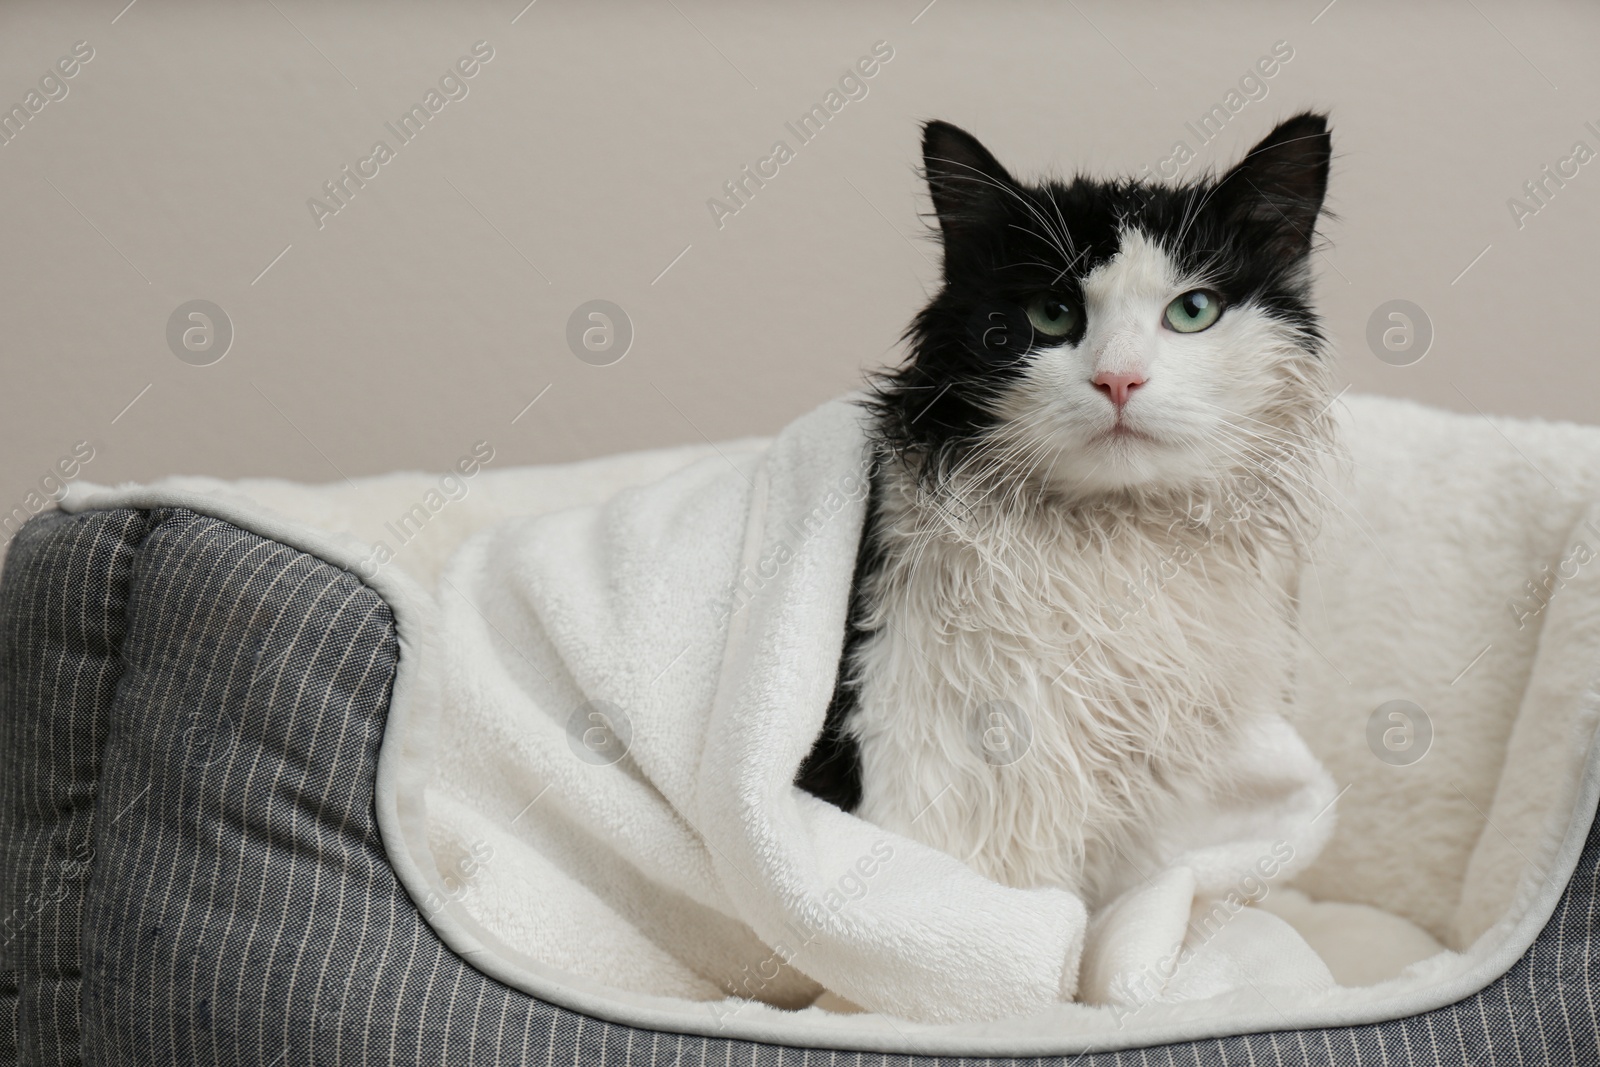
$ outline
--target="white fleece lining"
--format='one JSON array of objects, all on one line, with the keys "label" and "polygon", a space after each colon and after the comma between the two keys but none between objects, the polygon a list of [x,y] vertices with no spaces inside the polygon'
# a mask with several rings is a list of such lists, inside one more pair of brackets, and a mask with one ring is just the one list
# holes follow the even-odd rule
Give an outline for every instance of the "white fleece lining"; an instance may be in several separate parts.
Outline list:
[{"label": "white fleece lining", "polygon": [[[455,902],[424,916],[448,946],[489,977],[566,1008],[617,1023],[652,1029],[800,1046],[939,1055],[1054,1055],[1145,1046],[1259,1031],[1366,1024],[1418,1014],[1459,1001],[1499,978],[1523,955],[1551,917],[1579,859],[1600,801],[1600,751],[1591,737],[1575,805],[1548,875],[1514,912],[1479,942],[1475,962],[1457,975],[1426,987],[1379,995],[1347,989],[1323,1003],[1280,1009],[1272,1005],[1214,1004],[1170,1022],[1147,1021],[1131,1029],[1075,1035],[1032,1032],[1018,1022],[954,1027],[923,1026],[870,1016],[835,1016],[815,1011],[785,1012],[755,1004],[720,1019],[708,1003],[622,992],[557,971],[511,949]],[[424,790],[429,778],[429,716],[417,713],[438,683],[430,666],[438,610],[429,594],[399,567],[385,567],[366,581],[393,610],[401,650],[379,762],[376,786],[379,827],[392,867],[414,901],[449,899],[428,843]],[[356,573],[371,549],[365,541],[298,522],[241,494],[158,486],[105,488],[81,482],[72,486],[61,508],[74,513],[92,509],[178,507],[206,514]],[[1600,713],[1600,695],[1592,684],[1582,699],[1587,712]]]}]

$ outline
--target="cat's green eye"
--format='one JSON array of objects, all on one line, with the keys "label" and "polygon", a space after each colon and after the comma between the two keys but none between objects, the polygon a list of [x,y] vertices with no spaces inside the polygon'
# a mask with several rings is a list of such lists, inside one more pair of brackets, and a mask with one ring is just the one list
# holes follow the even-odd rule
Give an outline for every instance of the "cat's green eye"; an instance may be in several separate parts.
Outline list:
[{"label": "cat's green eye", "polygon": [[1172,329],[1181,333],[1193,333],[1202,331],[1213,325],[1219,319],[1222,309],[1221,299],[1215,292],[1204,289],[1196,289],[1183,294],[1172,301],[1165,310],[1165,322]]},{"label": "cat's green eye", "polygon": [[1080,317],[1079,308],[1068,299],[1058,294],[1044,293],[1033,297],[1027,305],[1026,310],[1030,324],[1035,331],[1046,336],[1056,338],[1065,337],[1077,327]]}]

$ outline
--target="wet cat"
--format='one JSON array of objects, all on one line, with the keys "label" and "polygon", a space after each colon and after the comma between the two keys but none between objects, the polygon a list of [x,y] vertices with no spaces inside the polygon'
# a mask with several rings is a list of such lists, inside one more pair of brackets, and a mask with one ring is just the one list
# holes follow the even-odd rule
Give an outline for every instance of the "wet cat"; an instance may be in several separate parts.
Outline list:
[{"label": "wet cat", "polygon": [[1334,449],[1329,365],[1310,293],[1310,261],[1332,150],[1325,118],[1303,113],[1282,123],[1224,175],[1175,186],[1131,180],[1020,183],[972,135],[941,121],[924,127],[924,164],[944,250],[942,287],[908,328],[909,358],[872,381],[873,479],[838,684],[823,733],[796,779],[803,788],[869,820],[953,854],[1007,885],[1061,885],[1103,904],[1158,855],[1160,833],[1195,795],[1228,788],[1219,758],[1252,715],[1281,712],[1289,689],[1296,564],[1317,525],[1324,463]]}]

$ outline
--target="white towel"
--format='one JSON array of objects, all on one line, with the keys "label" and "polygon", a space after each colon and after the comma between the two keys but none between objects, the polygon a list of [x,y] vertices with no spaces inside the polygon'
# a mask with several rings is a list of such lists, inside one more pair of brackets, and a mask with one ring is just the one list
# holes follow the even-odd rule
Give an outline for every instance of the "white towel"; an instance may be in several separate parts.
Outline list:
[{"label": "white towel", "polygon": [[[482,865],[468,910],[529,955],[627,989],[803,1004],[823,987],[868,1010],[934,1023],[1032,1014],[1076,993],[1089,919],[1076,895],[1056,888],[1009,889],[979,876],[955,858],[877,828],[795,789],[792,779],[820,728],[836,677],[865,494],[863,413],[854,403],[834,402],[788,426],[767,449],[707,457],[668,477],[620,492],[598,505],[496,524],[464,544],[441,582],[446,677],[438,806],[451,825],[435,835],[445,868],[495,830],[494,859]],[[1090,999],[1115,1003],[1146,994],[1153,965],[1183,943],[1194,894],[1223,896],[1267,859],[1281,878],[1309,861],[1332,826],[1333,785],[1288,724],[1275,719],[1237,751],[1247,795],[1197,799],[1187,825],[1170,827],[1169,857],[1192,891],[1144,901],[1128,924],[1101,923],[1097,940],[1140,942],[1132,954],[1103,953]]]}]

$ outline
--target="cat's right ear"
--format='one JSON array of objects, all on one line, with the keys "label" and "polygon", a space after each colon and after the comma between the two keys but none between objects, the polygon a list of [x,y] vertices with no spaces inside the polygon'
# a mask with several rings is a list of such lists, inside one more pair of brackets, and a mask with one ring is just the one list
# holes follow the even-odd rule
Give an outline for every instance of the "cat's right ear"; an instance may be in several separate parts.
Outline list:
[{"label": "cat's right ear", "polygon": [[1332,150],[1326,115],[1306,111],[1282,122],[1220,181],[1212,202],[1231,224],[1255,227],[1262,249],[1288,260],[1302,260],[1311,250],[1316,224],[1326,194]]},{"label": "cat's right ear", "polygon": [[960,244],[965,236],[989,224],[1002,213],[1004,199],[1015,194],[1015,182],[1005,169],[975,137],[950,123],[934,120],[925,124],[923,132],[923,153],[926,179],[947,249]]}]

